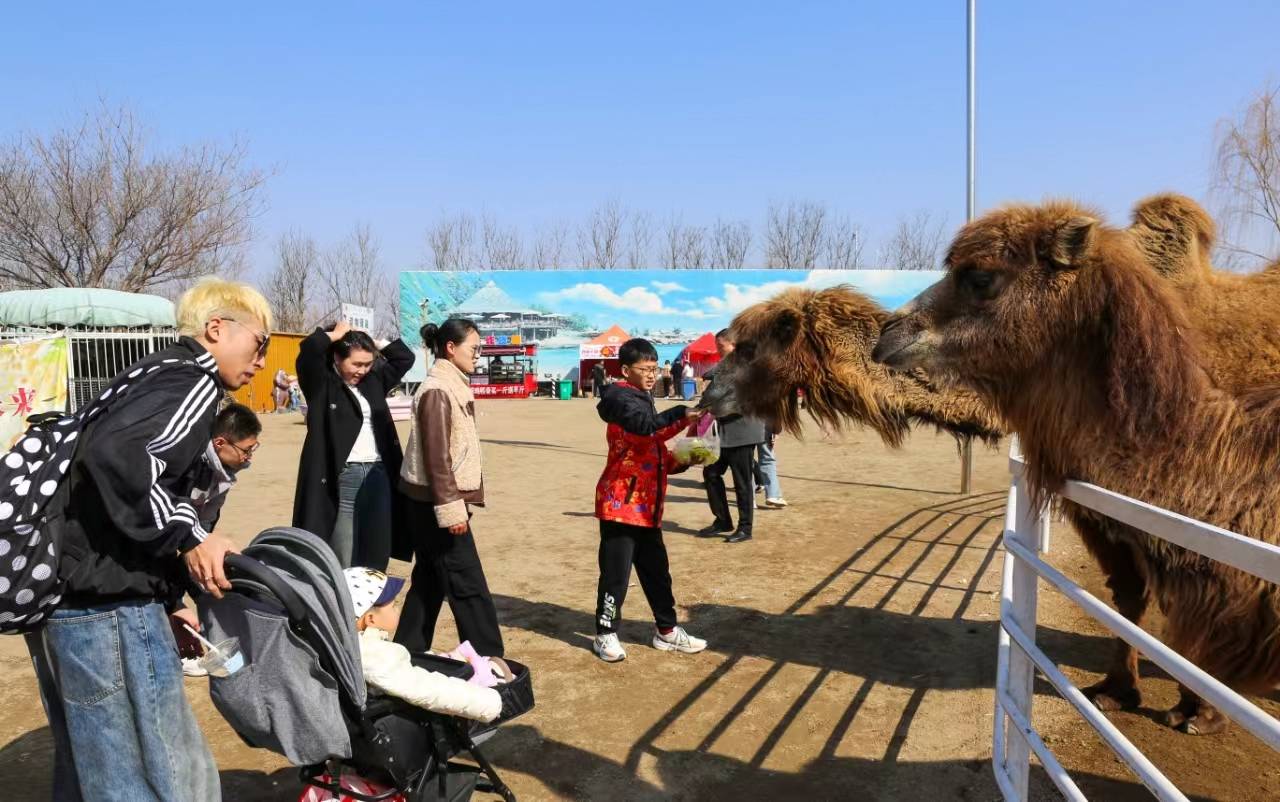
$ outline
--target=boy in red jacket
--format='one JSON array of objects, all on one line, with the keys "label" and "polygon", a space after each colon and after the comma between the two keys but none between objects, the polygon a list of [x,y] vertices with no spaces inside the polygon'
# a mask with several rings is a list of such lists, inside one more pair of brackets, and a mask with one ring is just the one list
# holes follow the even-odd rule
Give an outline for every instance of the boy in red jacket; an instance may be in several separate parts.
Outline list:
[{"label": "boy in red jacket", "polygon": [[648,340],[637,338],[625,342],[618,352],[624,381],[608,386],[596,409],[607,425],[608,459],[596,489],[595,516],[600,519],[599,578],[596,617],[597,635],[592,646],[596,655],[607,662],[617,662],[627,657],[616,632],[633,565],[655,618],[657,628],[652,643],[657,650],[696,653],[706,648],[706,641],[692,636],[677,624],[668,557],[662,537],[661,524],[668,475],[686,470],[665,447],[665,442],[679,434],[701,412],[681,404],[658,414],[651,394],[659,372],[656,349]]}]

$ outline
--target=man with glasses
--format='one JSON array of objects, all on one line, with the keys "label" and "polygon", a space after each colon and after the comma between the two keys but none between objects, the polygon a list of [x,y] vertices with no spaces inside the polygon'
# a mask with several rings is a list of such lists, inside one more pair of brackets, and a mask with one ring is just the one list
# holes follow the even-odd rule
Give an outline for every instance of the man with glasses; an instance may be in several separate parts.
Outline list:
[{"label": "man with glasses", "polygon": [[26,636],[55,746],[52,798],[80,802],[121,799],[215,802],[221,798],[219,773],[183,690],[183,674],[167,614],[189,585],[219,597],[229,587],[223,560],[235,545],[222,534],[207,531],[192,500],[220,401],[227,391],[244,386],[263,367],[272,314],[267,300],[249,285],[212,278],[197,283],[180,298],[174,311],[181,337],[175,344],[126,367],[123,377],[129,388],[103,414],[85,423],[66,475],[67,491],[63,517],[63,551],[58,570],[66,586],[42,629]]},{"label": "man with glasses", "polygon": [[228,493],[236,481],[238,472],[249,468],[253,455],[260,446],[259,439],[262,427],[257,415],[246,406],[233,402],[226,405],[215,418],[211,433],[211,440],[200,465],[200,475],[192,492],[192,502],[206,531],[213,531]]},{"label": "man with glasses", "polygon": [[[213,532],[228,494],[236,482],[238,473],[249,468],[253,455],[260,446],[259,437],[262,427],[257,415],[246,406],[231,401],[214,418],[210,442],[199,464],[191,493],[191,502],[205,531]],[[182,658],[183,674],[194,677],[207,676],[207,671],[198,665],[202,649],[198,641],[183,629],[183,623],[199,630],[199,622],[179,598],[171,605],[172,625]]]}]

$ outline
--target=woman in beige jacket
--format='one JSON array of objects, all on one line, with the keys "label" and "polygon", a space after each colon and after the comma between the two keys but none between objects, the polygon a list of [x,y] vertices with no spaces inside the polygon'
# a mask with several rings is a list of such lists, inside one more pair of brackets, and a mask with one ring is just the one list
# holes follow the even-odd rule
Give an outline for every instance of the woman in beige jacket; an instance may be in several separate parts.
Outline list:
[{"label": "woman in beige jacket", "polygon": [[502,657],[503,644],[495,610],[469,524],[471,506],[484,506],[481,448],[475,422],[475,403],[468,381],[481,348],[477,327],[469,320],[452,317],[440,325],[426,324],[419,330],[425,347],[435,355],[435,363],[415,395],[413,424],[402,468],[400,490],[408,499],[407,519],[412,530],[415,565],[396,640],[412,652],[429,650],[441,605],[447,597],[456,622],[460,640],[468,640],[481,656]]}]

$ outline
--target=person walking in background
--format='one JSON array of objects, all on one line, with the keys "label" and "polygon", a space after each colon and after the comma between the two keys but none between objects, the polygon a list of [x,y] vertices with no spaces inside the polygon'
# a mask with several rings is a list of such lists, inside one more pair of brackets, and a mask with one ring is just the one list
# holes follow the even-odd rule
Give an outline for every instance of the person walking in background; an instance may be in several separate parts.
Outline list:
[{"label": "person walking in background", "polygon": [[602,361],[597,361],[591,369],[593,397],[598,399],[602,397],[602,393],[606,382],[606,370]]},{"label": "person walking in background", "polygon": [[663,399],[671,399],[671,388],[673,379],[672,370],[672,361],[666,360],[662,367],[662,373],[661,382]]},{"label": "person walking in background", "polygon": [[[739,543],[753,539],[754,481],[753,456],[757,446],[766,440],[765,426],[761,420],[736,414],[717,419],[721,447],[719,460],[703,470],[709,506],[715,518],[713,524],[697,533],[701,537],[713,537],[725,535],[727,543]],[[738,512],[738,524],[735,530],[727,498],[727,489],[723,477],[727,471],[732,472]],[[716,334],[716,347],[722,359],[733,350],[734,345],[727,329]],[[714,383],[715,370],[714,366],[705,376]]]},{"label": "person walking in background", "polygon": [[475,417],[475,400],[468,381],[482,347],[476,324],[464,318],[450,318],[440,325],[426,324],[419,330],[425,349],[435,355],[434,365],[414,396],[413,423],[401,477],[401,491],[407,500],[415,562],[410,587],[395,640],[413,652],[427,651],[431,646],[440,608],[447,597],[461,640],[469,642],[482,656],[503,657],[504,647],[496,613],[469,522],[472,507],[485,505],[482,452]]},{"label": "person walking in background", "polygon": [[696,393],[696,389],[688,389],[692,387],[696,388],[696,384],[692,384],[696,381],[694,368],[690,361],[685,360],[682,369],[682,394],[686,400],[691,400]]},{"label": "person walking in background", "polygon": [[273,378],[273,399],[275,407],[275,412],[279,412],[288,411],[290,404],[290,378],[284,368],[278,369]]},{"label": "person walking in background", "polygon": [[779,509],[789,506],[783,497],[778,477],[775,451],[774,451],[777,432],[766,425],[766,440],[756,447],[756,474],[757,492],[763,491],[765,495],[765,505],[772,508]]},{"label": "person walking in background", "polygon": [[395,505],[403,452],[385,399],[415,362],[414,353],[398,338],[380,350],[367,333],[355,330],[344,320],[330,330],[318,329],[302,341],[296,364],[298,379],[307,402],[307,433],[302,450],[294,502],[293,525],[326,538],[343,568],[357,566],[385,570],[391,556],[409,555],[409,546]]}]

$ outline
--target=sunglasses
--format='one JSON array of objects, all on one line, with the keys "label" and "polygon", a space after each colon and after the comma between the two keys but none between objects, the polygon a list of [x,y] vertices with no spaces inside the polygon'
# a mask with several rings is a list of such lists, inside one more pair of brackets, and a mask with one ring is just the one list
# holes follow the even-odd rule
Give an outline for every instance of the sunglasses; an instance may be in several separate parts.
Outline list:
[{"label": "sunglasses", "polygon": [[223,316],[219,319],[229,322],[235,323],[250,332],[254,336],[257,345],[256,354],[260,357],[265,357],[267,352],[270,341],[270,335],[258,332],[250,328],[245,324],[233,318]]}]

